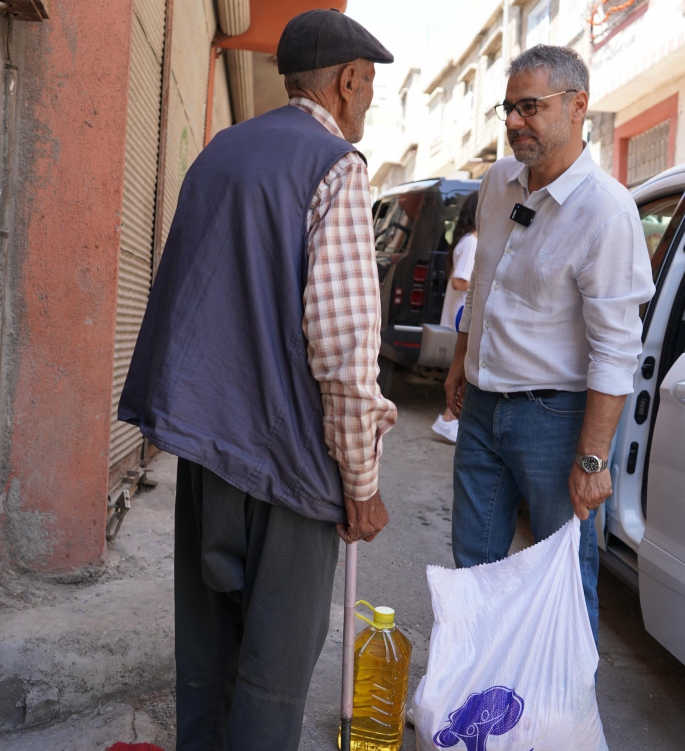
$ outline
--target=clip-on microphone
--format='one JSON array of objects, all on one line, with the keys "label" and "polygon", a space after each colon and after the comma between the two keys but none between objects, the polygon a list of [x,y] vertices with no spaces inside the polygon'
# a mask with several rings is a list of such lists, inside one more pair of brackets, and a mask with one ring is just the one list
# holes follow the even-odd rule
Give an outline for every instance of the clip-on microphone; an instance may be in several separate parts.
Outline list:
[{"label": "clip-on microphone", "polygon": [[530,227],[537,212],[519,203],[516,203],[510,217],[514,221],[525,227]]}]

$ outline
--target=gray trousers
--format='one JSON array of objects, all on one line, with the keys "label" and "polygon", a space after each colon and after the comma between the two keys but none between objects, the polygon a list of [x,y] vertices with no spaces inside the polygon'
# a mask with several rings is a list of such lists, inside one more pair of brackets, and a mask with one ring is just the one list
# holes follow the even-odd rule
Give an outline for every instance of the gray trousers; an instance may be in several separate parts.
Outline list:
[{"label": "gray trousers", "polygon": [[177,688],[177,751],[298,751],[306,697],[312,673],[327,635],[339,541],[334,524],[307,519],[293,512],[250,497],[202,466],[179,458],[176,498],[175,564],[175,608]]}]

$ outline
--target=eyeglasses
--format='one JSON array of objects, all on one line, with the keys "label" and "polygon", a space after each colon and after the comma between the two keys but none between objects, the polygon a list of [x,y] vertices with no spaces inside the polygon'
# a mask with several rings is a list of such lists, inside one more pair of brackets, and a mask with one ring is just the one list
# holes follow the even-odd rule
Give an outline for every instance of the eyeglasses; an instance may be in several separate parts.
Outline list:
[{"label": "eyeglasses", "polygon": [[538,108],[538,101],[554,97],[568,93],[577,93],[577,90],[571,89],[560,92],[535,98],[527,98],[520,100],[514,104],[504,103],[496,105],[494,109],[499,119],[505,121],[514,109],[523,118],[528,118],[537,114]]}]

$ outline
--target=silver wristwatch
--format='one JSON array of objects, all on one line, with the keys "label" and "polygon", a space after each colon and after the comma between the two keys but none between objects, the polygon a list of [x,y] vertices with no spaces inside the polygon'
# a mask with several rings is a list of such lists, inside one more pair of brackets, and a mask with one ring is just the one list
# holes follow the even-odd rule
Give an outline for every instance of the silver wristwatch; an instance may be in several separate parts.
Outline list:
[{"label": "silver wristwatch", "polygon": [[591,474],[598,473],[606,469],[608,465],[607,462],[594,455],[586,455],[576,454],[575,461],[586,473]]}]

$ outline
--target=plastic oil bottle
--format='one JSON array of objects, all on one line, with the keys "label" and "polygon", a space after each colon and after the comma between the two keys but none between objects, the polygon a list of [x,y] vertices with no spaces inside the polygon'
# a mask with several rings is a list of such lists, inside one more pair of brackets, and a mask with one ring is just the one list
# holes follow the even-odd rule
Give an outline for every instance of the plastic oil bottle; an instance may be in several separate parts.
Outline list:
[{"label": "plastic oil bottle", "polygon": [[[357,605],[363,604],[373,612],[373,621],[357,612],[356,616],[370,624],[355,638],[354,677],[354,698],[351,731],[351,751],[399,751],[403,738],[410,660],[413,645],[395,625],[395,611],[387,607],[374,607],[362,599]],[[338,742],[340,748],[340,734]]]}]

